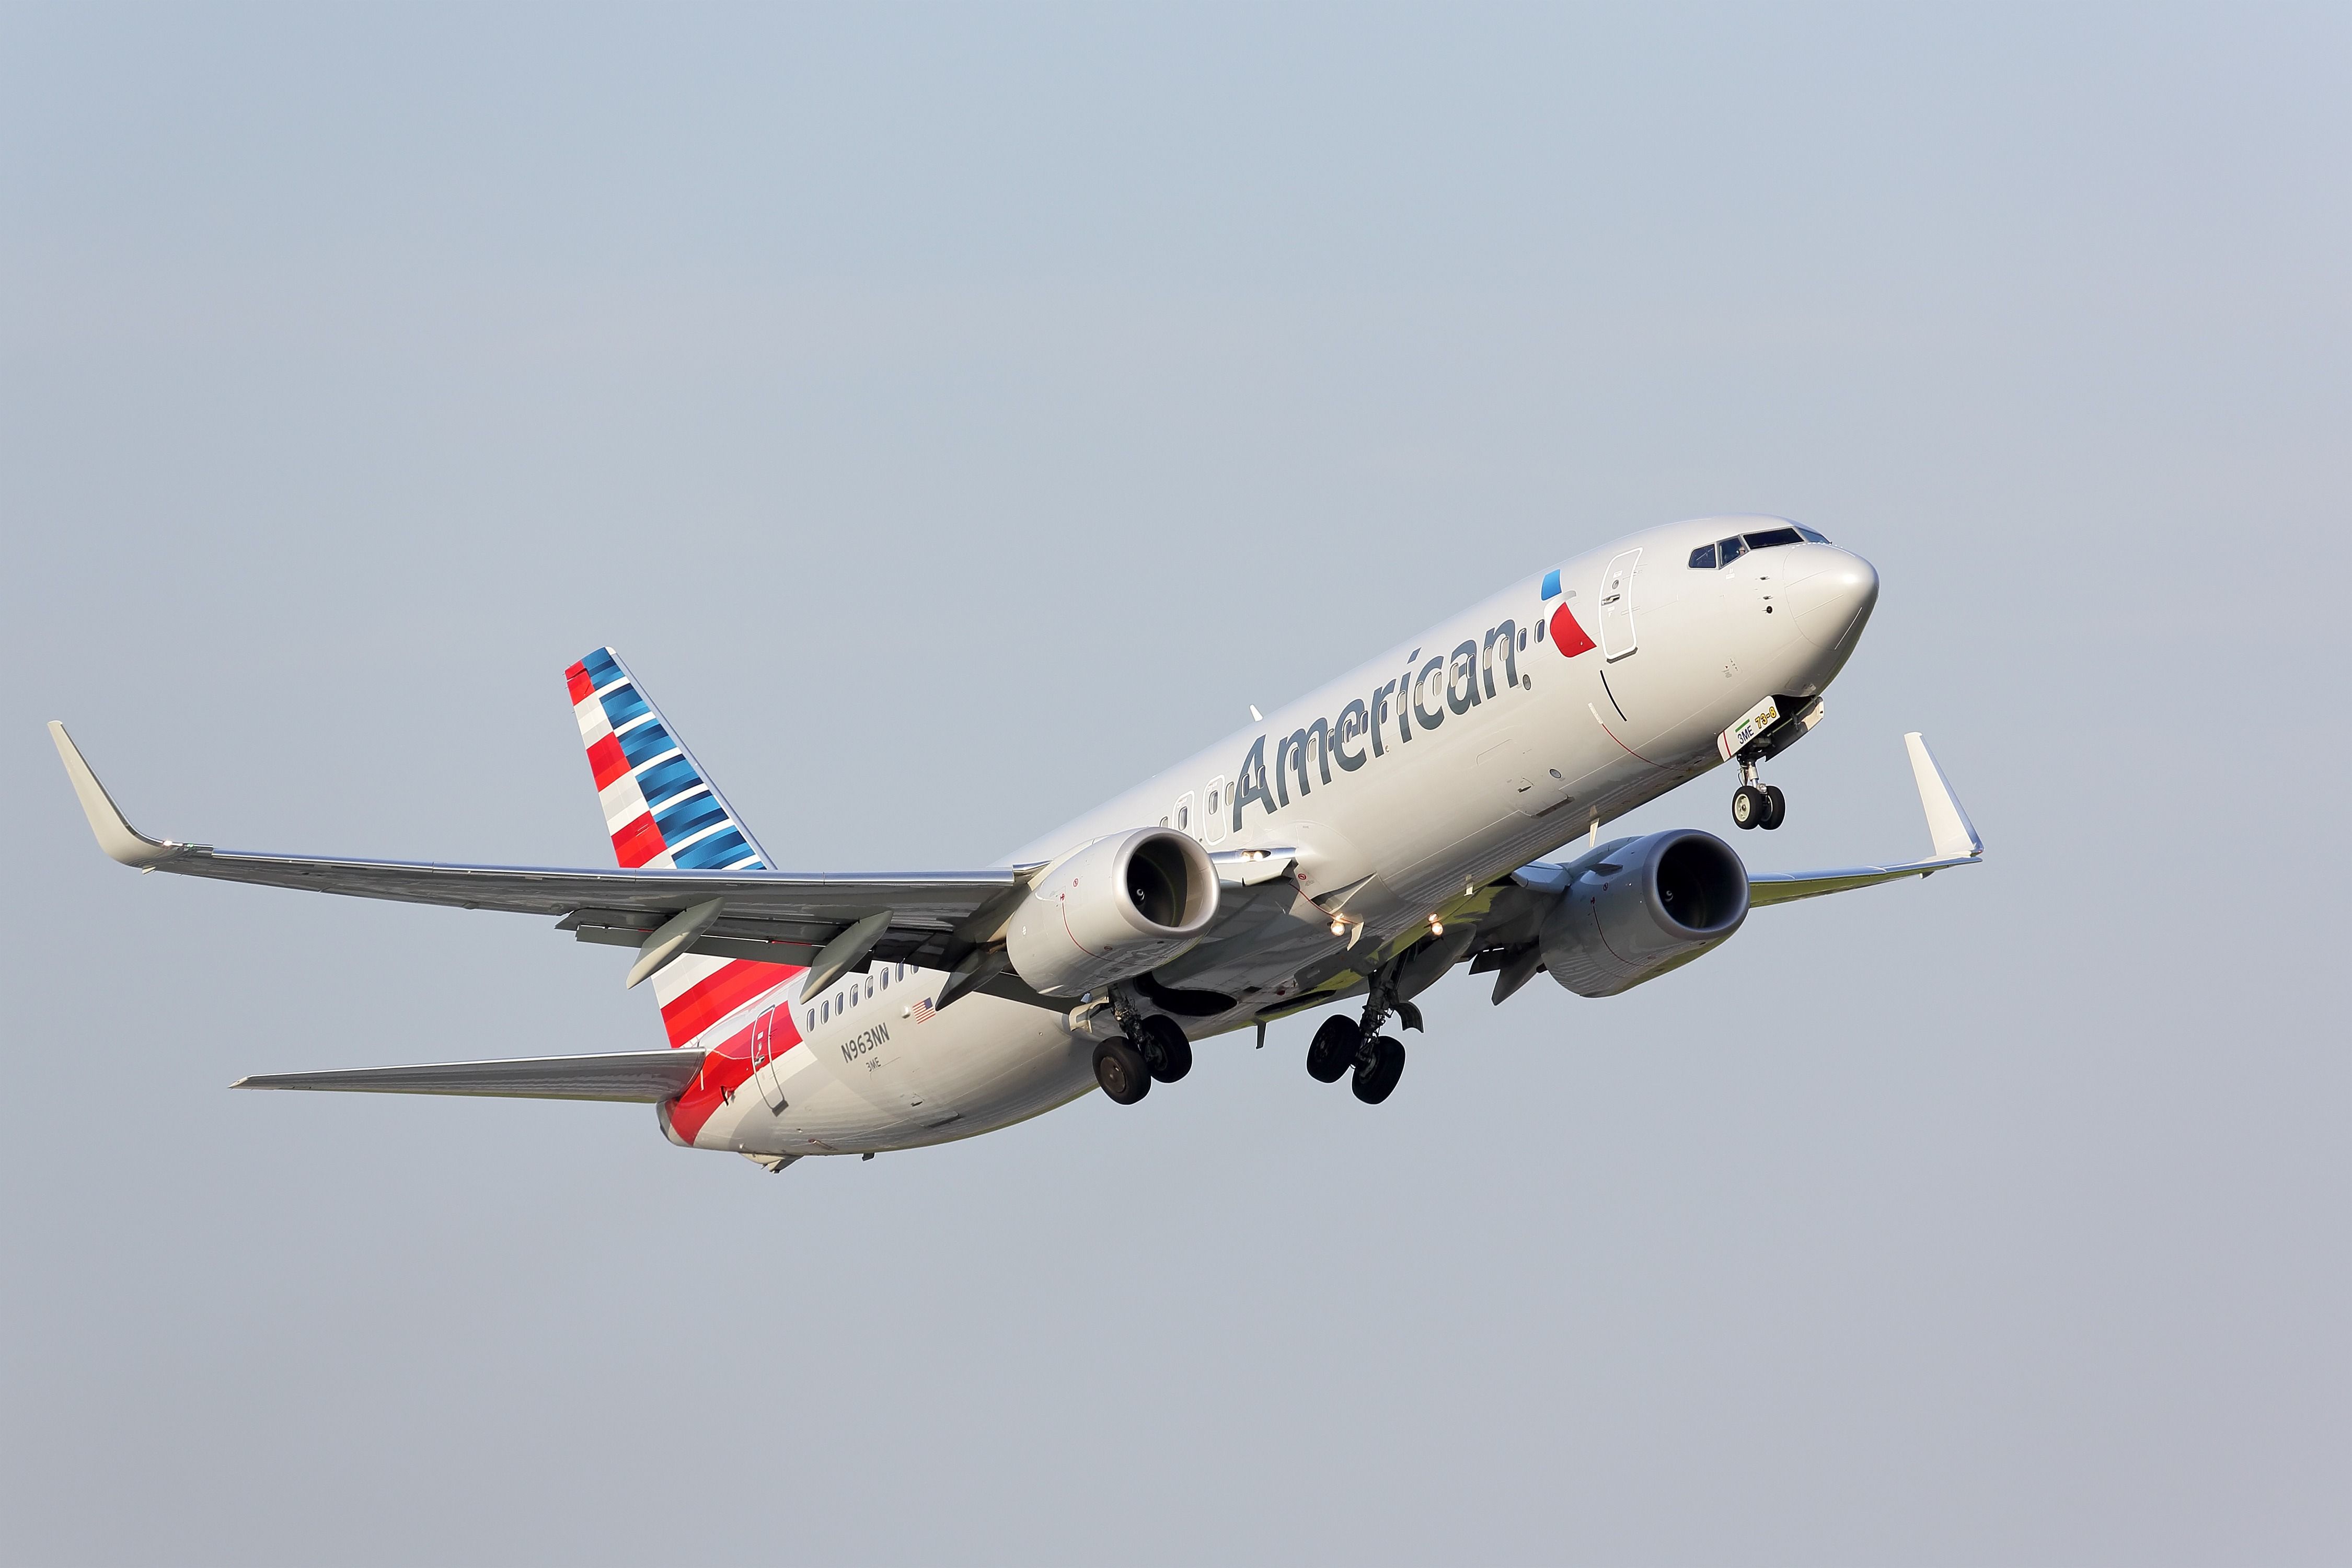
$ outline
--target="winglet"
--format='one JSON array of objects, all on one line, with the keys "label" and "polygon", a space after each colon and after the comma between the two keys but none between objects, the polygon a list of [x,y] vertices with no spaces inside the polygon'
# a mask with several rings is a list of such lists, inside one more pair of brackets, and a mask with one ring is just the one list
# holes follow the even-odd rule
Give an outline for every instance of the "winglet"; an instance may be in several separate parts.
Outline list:
[{"label": "winglet", "polygon": [[113,860],[127,866],[148,869],[173,858],[184,846],[150,838],[132,827],[111,800],[59,721],[52,721],[47,725],[100,848]]},{"label": "winglet", "polygon": [[1922,805],[1937,857],[1943,858],[1982,857],[1984,846],[1919,732],[1908,732],[1905,738]]}]

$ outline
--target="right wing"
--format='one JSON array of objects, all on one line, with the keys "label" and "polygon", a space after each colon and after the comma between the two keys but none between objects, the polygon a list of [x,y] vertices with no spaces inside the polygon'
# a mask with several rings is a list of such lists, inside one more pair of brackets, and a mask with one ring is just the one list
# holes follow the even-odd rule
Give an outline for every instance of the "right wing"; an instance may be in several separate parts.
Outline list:
[{"label": "right wing", "polygon": [[887,912],[889,924],[867,951],[885,961],[950,965],[993,931],[1026,888],[1024,870],[1003,868],[900,875],[866,873],[803,875],[769,871],[603,870],[425,863],[233,851],[149,837],[128,824],[59,722],[48,728],[101,850],[118,862],[139,869],[392,900],[550,916],[580,940],[643,948],[675,917],[717,900],[721,909],[680,952],[805,965],[825,946],[866,917]]},{"label": "right wing", "polygon": [[698,1075],[707,1053],[691,1048],[583,1056],[494,1060],[248,1076],[231,1086],[238,1089],[328,1090],[656,1103],[677,1098]]},{"label": "right wing", "polygon": [[1913,876],[1925,877],[1941,869],[1982,862],[1983,844],[1918,731],[1904,736],[1935,853],[1929,858],[1906,863],[1780,873],[1749,873],[1751,906],[1765,906],[1840,892]]}]

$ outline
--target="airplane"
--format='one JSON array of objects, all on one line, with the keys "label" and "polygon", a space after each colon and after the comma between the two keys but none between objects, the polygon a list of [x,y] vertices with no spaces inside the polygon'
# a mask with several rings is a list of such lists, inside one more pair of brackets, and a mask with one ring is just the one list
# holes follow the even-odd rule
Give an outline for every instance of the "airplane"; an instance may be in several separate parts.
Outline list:
[{"label": "airplane", "polygon": [[668,1040],[664,1050],[256,1075],[234,1087],[650,1102],[673,1144],[739,1153],[776,1173],[805,1156],[874,1154],[946,1142],[1011,1126],[1097,1090],[1123,1106],[1187,1077],[1196,1040],[1244,1031],[1342,1003],[1311,1035],[1307,1071],[1376,1106],[1399,1086],[1407,1053],[1394,1033],[1423,1028],[1415,998],[1458,966],[1493,974],[1496,1005],[1543,973],[1580,997],[1612,997],[1677,970],[1732,938],[1751,910],[1979,863],[1984,846],[1919,733],[1904,737],[1933,849],[1921,860],[1755,874],[1722,837],[1687,827],[1603,841],[1602,826],[1720,765],[1738,769],[1731,817],[1738,830],[1775,830],[1789,808],[1760,768],[1822,722],[1823,692],[1852,656],[1877,600],[1878,574],[1864,558],[1785,518],[1733,514],[1655,526],[1545,568],[1300,698],[983,868],[903,874],[782,872],[635,677],[609,647],[570,665],[564,676],[617,864],[614,869],[477,866],[243,852],[145,836],[128,824],[59,722],[48,728],[100,848],[124,866],[232,881],[549,917],[576,941],[635,950],[625,985],[651,983]]}]

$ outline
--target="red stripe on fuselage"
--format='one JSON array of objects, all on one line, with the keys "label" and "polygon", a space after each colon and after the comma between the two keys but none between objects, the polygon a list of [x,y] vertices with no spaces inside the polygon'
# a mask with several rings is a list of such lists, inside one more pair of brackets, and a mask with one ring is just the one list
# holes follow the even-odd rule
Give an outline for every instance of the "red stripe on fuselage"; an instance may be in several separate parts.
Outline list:
[{"label": "red stripe on fuselage", "polygon": [[[685,1091],[668,1104],[669,1126],[677,1138],[690,1143],[712,1114],[744,1089],[755,1070],[750,1055],[756,1015],[723,1041],[710,1047],[701,1071]],[[731,989],[749,986],[747,992],[711,1015],[712,1019],[802,972],[800,967],[738,960],[695,986],[663,1011],[668,1024],[690,1000],[713,1001]],[[772,1058],[779,1060],[802,1043],[791,1007],[780,1005],[773,1009],[770,1047]],[[672,1024],[672,1046],[684,1044],[690,1035],[682,1039]]]},{"label": "red stripe on fuselage", "polygon": [[799,967],[737,959],[695,984],[661,1008],[672,1046],[687,1044],[740,1005],[800,972]]}]

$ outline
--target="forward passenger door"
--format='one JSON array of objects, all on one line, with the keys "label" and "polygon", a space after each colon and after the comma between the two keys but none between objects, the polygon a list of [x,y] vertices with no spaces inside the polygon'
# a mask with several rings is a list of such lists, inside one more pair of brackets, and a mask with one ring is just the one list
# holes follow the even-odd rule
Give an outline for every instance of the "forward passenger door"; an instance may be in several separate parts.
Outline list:
[{"label": "forward passenger door", "polygon": [[1633,600],[1635,574],[1643,551],[1638,548],[1616,555],[1607,566],[1601,591],[1600,637],[1605,662],[1614,662],[1637,651]]}]

